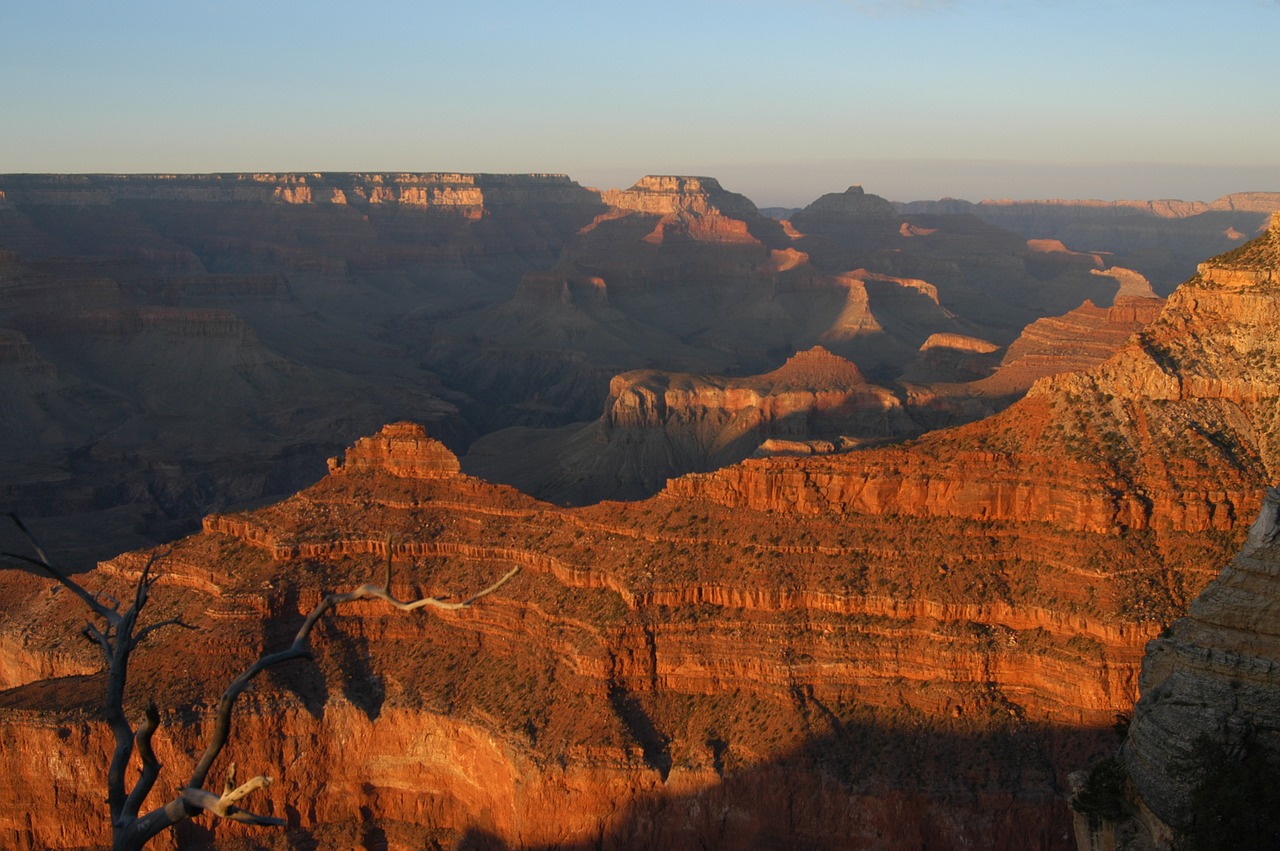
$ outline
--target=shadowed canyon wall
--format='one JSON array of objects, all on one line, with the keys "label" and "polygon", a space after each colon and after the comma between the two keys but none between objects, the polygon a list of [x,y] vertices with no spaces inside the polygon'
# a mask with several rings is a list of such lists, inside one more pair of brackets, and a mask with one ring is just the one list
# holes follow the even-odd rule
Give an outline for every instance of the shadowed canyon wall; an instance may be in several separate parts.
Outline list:
[{"label": "shadowed canyon wall", "polygon": [[[411,417],[458,450],[502,426],[562,426],[600,416],[615,376],[639,369],[739,377],[770,372],[815,344],[854,362],[873,383],[887,384],[908,369],[914,386],[983,377],[995,361],[960,357],[938,340],[971,340],[962,349],[999,349],[1033,320],[1075,308],[1087,297],[1106,305],[1117,287],[1099,257],[1045,250],[967,216],[933,215],[920,223],[867,193],[832,196],[797,218],[811,235],[762,216],[750,201],[708,178],[652,176],[625,190],[596,193],[561,175],[288,173],[188,175],[0,175],[0,387],[10,402],[0,413],[9,440],[0,448],[1,492],[47,541],[83,562],[190,531],[203,513],[286,495],[322,475],[324,458],[385,422]],[[971,419],[994,409],[957,403],[938,423]],[[646,492],[662,482],[653,471]]]}]

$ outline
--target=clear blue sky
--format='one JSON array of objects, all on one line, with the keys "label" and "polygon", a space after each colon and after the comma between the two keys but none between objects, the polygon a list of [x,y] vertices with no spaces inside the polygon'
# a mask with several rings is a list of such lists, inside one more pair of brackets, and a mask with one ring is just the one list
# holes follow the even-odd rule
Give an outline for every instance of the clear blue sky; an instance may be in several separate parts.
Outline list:
[{"label": "clear blue sky", "polygon": [[0,0],[0,172],[178,172],[354,170],[564,171],[585,185],[624,186],[646,173],[708,173],[762,205],[799,205],[855,182],[894,200],[943,197],[1061,197],[1210,199],[1231,191],[1280,189],[1280,0],[1117,0],[1113,2],[1033,0],[529,0],[343,0]]}]

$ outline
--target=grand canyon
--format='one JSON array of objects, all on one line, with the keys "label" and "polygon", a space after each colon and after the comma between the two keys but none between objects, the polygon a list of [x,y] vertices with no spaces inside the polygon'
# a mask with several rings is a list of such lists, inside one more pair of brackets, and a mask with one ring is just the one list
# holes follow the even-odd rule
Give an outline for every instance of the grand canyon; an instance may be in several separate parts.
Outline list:
[{"label": "grand canyon", "polygon": [[[53,560],[101,600],[128,600],[146,565],[157,574],[147,617],[191,626],[156,630],[130,660],[129,717],[159,706],[160,798],[181,783],[211,734],[221,690],[258,657],[284,647],[321,598],[389,574],[399,596],[457,599],[519,568],[512,580],[470,608],[406,613],[364,602],[331,612],[313,633],[314,659],[275,667],[241,697],[223,760],[276,779],[251,806],[286,822],[274,829],[197,816],[156,837],[155,848],[854,848],[1091,849],[1167,847],[1195,834],[1209,774],[1197,754],[1274,778],[1280,763],[1280,552],[1274,528],[1280,436],[1280,193],[1248,192],[1204,202],[891,202],[855,185],[796,209],[762,209],[710,177],[654,175],[602,192],[558,174],[276,173],[188,175],[0,175],[0,495]],[[100,650],[81,636],[88,610],[33,566],[16,562],[0,573],[0,844],[17,849],[104,847],[111,841],[103,793],[111,752]],[[30,554],[30,539],[6,526],[0,550]]]}]

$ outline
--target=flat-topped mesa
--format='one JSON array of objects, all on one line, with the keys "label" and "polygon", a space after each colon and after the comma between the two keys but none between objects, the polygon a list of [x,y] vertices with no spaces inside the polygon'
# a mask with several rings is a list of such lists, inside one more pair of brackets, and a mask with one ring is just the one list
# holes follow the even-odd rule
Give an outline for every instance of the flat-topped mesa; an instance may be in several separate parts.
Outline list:
[{"label": "flat-topped mesa", "polygon": [[[1280,210],[1280,192],[1242,192],[1229,194],[1221,197],[1210,203],[1210,210],[1223,210],[1274,213]],[[1276,221],[1273,214],[1272,224],[1274,228]]]},{"label": "flat-topped mesa", "polygon": [[649,176],[643,178],[627,190],[610,190],[602,194],[602,201],[612,209],[596,222],[629,217],[636,214],[661,217],[652,230],[642,241],[648,245],[659,246],[669,243],[683,245],[688,243],[748,246],[755,250],[764,245],[779,249],[789,242],[777,222],[763,216],[752,202],[744,196],[725,190],[715,178],[694,176]]},{"label": "flat-topped mesa", "polygon": [[1212,208],[1210,204],[1200,201],[1185,201],[1178,199],[1134,200],[1065,199],[1039,199],[1019,200],[1007,199],[987,199],[980,202],[981,206],[1013,208],[1053,207],[1066,209],[1075,208],[1085,211],[1114,211],[1121,213],[1141,212],[1161,218],[1186,218],[1202,214]]},{"label": "flat-topped mesa", "polygon": [[703,215],[716,213],[727,216],[760,215],[755,205],[743,195],[725,190],[715,178],[696,176],[666,176],[650,175],[642,178],[628,190],[609,190],[602,194],[606,204],[621,210],[661,215],[665,216],[685,212]]},{"label": "flat-topped mesa", "polygon": [[457,457],[441,443],[429,436],[423,427],[415,423],[400,422],[387,425],[376,435],[358,439],[342,458],[330,458],[328,464],[330,475],[340,475],[354,471],[381,470],[401,478],[426,479],[451,477],[461,472]]},{"label": "flat-topped mesa", "polygon": [[89,175],[0,175],[0,190],[12,205],[106,206],[122,201],[245,202],[297,205],[391,205],[456,213],[478,219],[487,208],[515,204],[552,205],[598,203],[598,195],[561,174],[537,174],[521,175],[432,172],[428,173],[296,173]]},{"label": "flat-topped mesa", "polygon": [[855,364],[819,346],[797,353],[775,371],[755,376],[730,378],[639,370],[614,376],[610,384],[610,396],[601,422],[607,433],[617,429],[664,429],[672,439],[713,444],[730,443],[748,433],[777,436],[776,429],[785,427],[787,437],[811,437],[813,430],[837,434],[874,426],[893,427],[902,434],[913,430],[892,390],[869,384]]}]

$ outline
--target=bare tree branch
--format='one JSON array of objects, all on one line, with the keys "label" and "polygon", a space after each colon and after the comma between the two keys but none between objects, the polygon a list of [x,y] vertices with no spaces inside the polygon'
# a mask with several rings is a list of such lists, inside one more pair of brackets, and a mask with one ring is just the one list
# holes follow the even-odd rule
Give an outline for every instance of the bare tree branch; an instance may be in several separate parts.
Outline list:
[{"label": "bare tree branch", "polygon": [[91,623],[85,625],[85,628],[81,631],[88,639],[97,642],[103,651],[107,664],[110,665],[113,659],[112,651],[110,642],[106,635]]},{"label": "bare tree branch", "polygon": [[115,610],[104,605],[85,589],[45,560],[8,552],[1,552],[0,556],[20,561],[40,568],[51,577],[74,593],[97,615],[110,623],[114,622],[119,616]]},{"label": "bare tree branch", "polygon": [[304,621],[289,648],[260,658],[227,687],[219,701],[213,737],[192,774],[188,787],[202,787],[213,762],[224,747],[230,732],[232,711],[237,698],[257,675],[269,668],[295,659],[310,658],[309,637],[315,625],[326,612],[337,605],[371,597],[383,600],[403,611],[411,611],[428,605],[446,609],[459,609],[468,607],[475,601],[494,592],[520,572],[518,565],[493,584],[459,603],[447,603],[435,598],[425,598],[410,602],[401,602],[390,594],[387,587],[367,584],[345,594],[330,594],[321,600]]},{"label": "bare tree branch", "polygon": [[198,631],[198,627],[186,623],[179,618],[173,618],[150,625],[140,630],[134,640],[134,644],[140,644],[148,635],[157,630],[169,626],[177,626],[187,630]]},{"label": "bare tree branch", "polygon": [[180,792],[181,799],[188,804],[219,817],[250,824],[269,826],[286,826],[285,820],[253,813],[236,806],[234,802],[255,790],[269,786],[272,782],[270,778],[257,776],[240,787],[221,797],[203,789],[190,787],[183,788]]},{"label": "bare tree branch", "polygon": [[18,554],[3,553],[4,556],[16,559],[39,567],[61,584],[68,588],[85,602],[93,612],[113,624],[117,615],[114,609],[106,607],[84,588],[52,565],[47,556],[34,535],[14,512],[7,512],[8,516],[27,540],[39,558],[35,559]]},{"label": "bare tree branch", "polygon": [[[154,786],[162,767],[150,743],[160,723],[158,709],[151,703],[135,736],[123,709],[130,653],[153,632],[168,626],[195,629],[178,618],[169,618],[138,629],[136,624],[154,583],[150,570],[165,553],[151,553],[137,578],[131,607],[121,613],[114,597],[110,608],[49,562],[39,543],[16,515],[8,515],[30,542],[39,558],[7,553],[0,554],[36,566],[77,595],[106,624],[101,628],[90,622],[83,632],[101,647],[107,664],[106,720],[116,740],[108,771],[107,790],[115,851],[138,851],[160,832],[202,811],[231,820],[260,825],[283,826],[285,821],[239,808],[236,803],[252,792],[270,785],[272,780],[260,775],[239,786],[234,786],[235,764],[230,765],[221,797],[202,789],[209,771],[229,739],[235,701],[261,672],[286,662],[311,657],[310,636],[317,623],[330,610],[342,604],[364,599],[379,599],[404,612],[426,607],[454,610],[470,607],[474,602],[498,590],[522,570],[518,565],[489,586],[457,603],[433,597],[401,602],[391,592],[393,550],[391,536],[386,536],[384,584],[364,584],[350,592],[327,594],[308,614],[288,648],[260,657],[226,687],[217,706],[213,733],[188,782],[172,800],[140,817],[139,811]],[[127,788],[125,774],[136,747],[143,768],[132,789]]]},{"label": "bare tree branch", "polygon": [[229,766],[222,796],[224,802],[234,803],[252,792],[270,785],[273,781],[268,777],[258,776],[237,787],[235,781],[236,764],[234,762]]},{"label": "bare tree branch", "polygon": [[122,817],[135,820],[143,803],[153,787],[162,767],[151,746],[151,740],[159,725],[159,717],[158,710],[154,702],[150,702],[146,710],[144,720],[139,727],[135,737],[136,748],[143,766],[141,776],[129,794],[122,809]]}]

